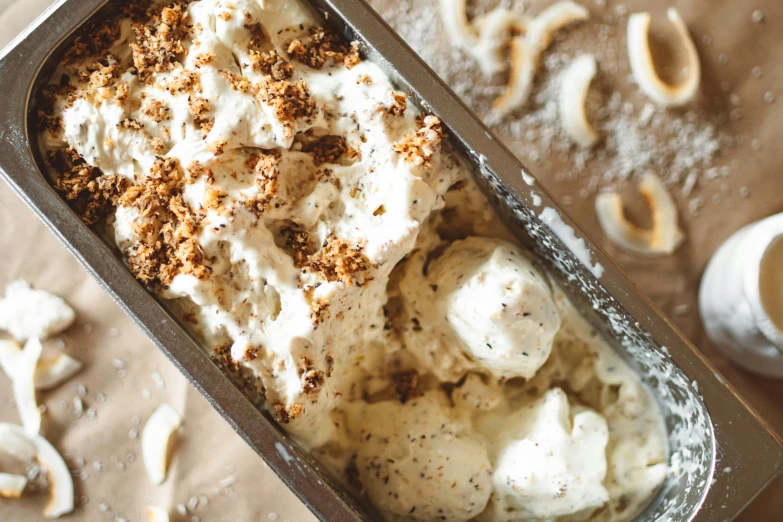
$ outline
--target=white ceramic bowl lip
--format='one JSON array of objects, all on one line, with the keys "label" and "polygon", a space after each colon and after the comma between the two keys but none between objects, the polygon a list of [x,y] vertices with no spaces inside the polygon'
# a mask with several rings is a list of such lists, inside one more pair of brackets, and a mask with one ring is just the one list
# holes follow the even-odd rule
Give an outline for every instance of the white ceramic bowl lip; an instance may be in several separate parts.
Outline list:
[{"label": "white ceramic bowl lip", "polygon": [[762,258],[775,240],[783,237],[783,213],[769,217],[763,220],[749,230],[741,246],[745,251],[745,264],[746,268],[743,272],[743,290],[750,306],[753,317],[759,329],[766,338],[783,353],[783,333],[770,318],[762,303],[760,293],[760,267]]}]

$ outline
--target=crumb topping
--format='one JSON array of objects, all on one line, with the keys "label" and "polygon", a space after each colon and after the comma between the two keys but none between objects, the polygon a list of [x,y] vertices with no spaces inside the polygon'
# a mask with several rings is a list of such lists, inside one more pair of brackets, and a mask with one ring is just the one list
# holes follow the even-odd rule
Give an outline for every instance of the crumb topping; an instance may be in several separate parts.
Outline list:
[{"label": "crumb topping", "polygon": [[309,37],[302,39],[294,39],[288,44],[286,52],[294,59],[313,68],[319,69],[329,62],[340,63],[349,68],[353,67],[359,63],[359,45],[357,41],[348,44],[339,36],[320,27],[312,27],[309,32]]},{"label": "crumb topping", "polygon": [[443,137],[443,132],[440,120],[436,116],[429,115],[423,118],[422,124],[415,134],[406,136],[403,140],[394,144],[394,150],[403,156],[404,161],[418,165],[428,165],[431,157],[437,149]]},{"label": "crumb topping", "polygon": [[387,106],[388,113],[395,116],[399,116],[403,115],[407,107],[407,97],[404,93],[396,91],[391,91],[389,94],[390,101]]},{"label": "crumb topping", "polygon": [[139,218],[133,225],[134,231],[138,236],[138,241],[131,246],[126,254],[129,268],[140,282],[153,286],[168,287],[176,275],[183,273],[202,279],[208,276],[210,270],[204,264],[204,258],[197,237],[204,214],[203,210],[195,212],[186,204],[181,194],[185,176],[174,158],[158,158],[151,170],[123,195],[120,202],[124,207],[132,207],[138,212]]},{"label": "crumb topping", "polygon": [[247,93],[250,89],[251,84],[249,80],[245,77],[239,74],[232,73],[232,72],[226,69],[220,71],[220,75],[227,79],[234,90],[244,93]]},{"label": "crumb topping", "polygon": [[276,81],[287,80],[291,78],[293,74],[293,67],[290,63],[286,61],[274,50],[262,52],[252,51],[251,49],[250,54],[253,69],[267,76],[271,76]]},{"label": "crumb topping", "polygon": [[314,115],[316,108],[315,104],[304,81],[300,80],[292,82],[285,80],[276,81],[267,76],[263,81],[255,85],[254,92],[257,98],[273,108],[277,119],[286,126],[285,131],[287,137],[291,137],[293,133],[293,124],[299,119]]},{"label": "crumb topping", "polygon": [[313,140],[306,140],[302,141],[302,151],[312,154],[314,163],[316,167],[326,163],[336,163],[341,156],[349,150],[349,148],[345,140],[342,136],[330,135],[326,135]]},{"label": "crumb topping", "polygon": [[47,154],[47,163],[60,173],[54,184],[54,188],[66,198],[80,215],[81,219],[88,225],[94,224],[112,213],[116,207],[120,198],[129,186],[128,180],[122,176],[116,175],[106,176],[98,169],[88,165],[78,153],[72,149],[58,149]]},{"label": "crumb topping", "polygon": [[154,122],[159,123],[167,119],[168,119],[170,110],[163,102],[154,98],[147,98],[142,108],[142,114],[143,114],[153,120]]},{"label": "crumb topping", "polygon": [[146,24],[134,24],[132,28],[136,37],[136,42],[130,44],[132,50],[133,62],[138,74],[145,80],[150,74],[167,71],[173,69],[179,55],[185,51],[182,42],[188,32],[186,24],[189,15],[180,3],[162,9],[159,17],[154,17]]},{"label": "crumb topping", "polygon": [[310,269],[319,274],[329,282],[339,281],[348,286],[356,284],[361,285],[369,281],[366,277],[360,282],[357,277],[370,268],[370,262],[362,252],[363,248],[359,246],[351,246],[344,240],[332,234],[327,239],[325,243],[319,251],[309,257],[308,261]]}]

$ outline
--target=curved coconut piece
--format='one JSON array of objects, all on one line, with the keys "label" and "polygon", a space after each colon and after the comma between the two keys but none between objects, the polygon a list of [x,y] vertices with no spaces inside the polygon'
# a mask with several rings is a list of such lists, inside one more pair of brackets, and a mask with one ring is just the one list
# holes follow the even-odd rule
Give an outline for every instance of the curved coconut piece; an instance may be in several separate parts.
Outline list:
[{"label": "curved coconut piece", "polygon": [[650,207],[652,213],[653,229],[643,229],[629,222],[625,216],[621,196],[613,191],[599,194],[596,199],[595,206],[599,223],[609,239],[625,250],[644,255],[661,255],[673,253],[684,237],[677,224],[677,209],[672,197],[657,177],[648,173],[642,179],[639,189]]},{"label": "curved coconut piece", "polygon": [[573,60],[563,75],[559,96],[559,110],[561,123],[569,136],[576,144],[583,148],[591,148],[598,140],[598,134],[588,122],[586,114],[586,100],[590,84],[598,70],[594,55],[583,55]]},{"label": "curved coconut piece", "polygon": [[529,97],[535,75],[541,55],[550,45],[554,34],[559,30],[569,25],[589,18],[589,12],[585,7],[570,1],[556,3],[543,11],[528,23],[526,35],[512,38],[511,47],[511,68],[509,82],[505,93],[498,97],[493,104],[493,109],[497,116],[502,117],[525,104]]},{"label": "curved coconut piece", "polygon": [[18,437],[26,439],[35,446],[35,457],[41,467],[46,469],[49,483],[50,499],[44,510],[44,515],[48,518],[55,518],[73,511],[74,505],[74,491],[72,477],[64,460],[54,447],[44,438],[37,434],[31,434],[21,427],[3,422],[0,426],[0,433],[6,431],[12,433]]},{"label": "curved coconut piece", "polygon": [[661,80],[656,71],[649,45],[649,29],[651,18],[649,13],[635,13],[629,17],[627,31],[628,52],[630,65],[633,76],[642,91],[652,100],[662,106],[679,106],[687,103],[694,97],[698,90],[701,78],[700,62],[696,48],[688,29],[675,8],[668,8],[667,15],[669,20],[675,28],[677,33],[681,40],[687,56],[687,79],[678,85],[671,85]]},{"label": "curved coconut piece", "polygon": [[158,407],[147,422],[142,433],[142,453],[144,465],[148,476],[152,483],[157,485],[163,483],[166,479],[168,464],[168,452],[169,444],[172,434],[182,425],[182,418],[178,412],[165,402]]}]

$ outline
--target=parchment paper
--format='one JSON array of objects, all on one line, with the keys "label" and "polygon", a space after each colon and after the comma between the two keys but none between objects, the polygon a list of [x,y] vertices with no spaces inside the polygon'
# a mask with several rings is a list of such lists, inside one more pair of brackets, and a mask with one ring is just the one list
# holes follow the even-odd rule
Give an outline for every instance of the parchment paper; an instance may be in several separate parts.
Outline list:
[{"label": "parchment paper", "polygon": [[[86,364],[83,371],[60,388],[39,394],[39,402],[45,405],[44,434],[66,457],[76,476],[77,511],[67,519],[88,521],[109,520],[141,521],[148,503],[168,509],[174,522],[275,520],[297,522],[315,520],[312,515],[179,374],[88,275],[78,263],[4,184],[0,184],[0,287],[19,277],[64,297],[77,310],[78,322],[57,340],[47,341],[46,350],[63,349]],[[721,191],[716,184],[701,189],[707,203],[698,215],[681,219],[687,242],[672,256],[660,259],[641,259],[623,253],[604,240],[594,216],[591,199],[574,198],[569,211],[583,229],[592,236],[708,357],[777,431],[783,434],[783,382],[749,375],[729,365],[707,342],[697,312],[697,289],[703,268],[714,250],[734,231],[748,223],[783,210],[783,161],[776,149],[783,138],[783,4],[774,0],[694,0],[663,3],[641,0],[608,2],[608,10],[622,5],[630,12],[648,9],[659,16],[669,4],[677,7],[694,35],[702,60],[705,90],[728,99],[728,91],[740,95],[744,116],[731,124],[731,131],[760,141],[761,151],[746,144],[730,150],[736,166],[729,180],[734,193],[743,185],[750,191],[747,199],[724,194],[722,204],[712,204],[711,196]],[[140,431],[151,413],[163,401],[169,402],[187,418],[174,449],[169,478],[158,488],[147,481],[140,459]],[[48,6],[51,0],[0,0],[0,48]],[[0,499],[0,520],[14,522],[41,520],[47,494],[43,489],[25,494],[22,500]],[[739,519],[748,522],[778,521],[783,511],[783,482],[777,481]],[[535,175],[556,197],[573,196],[581,182],[554,180],[557,164],[532,168]],[[19,423],[8,379],[0,373],[0,421]],[[373,0],[372,4],[395,24],[391,0]],[[432,30],[442,32],[434,0],[414,0],[431,6]],[[86,412],[76,419],[73,400],[81,393]],[[752,22],[752,11],[762,9],[765,22]],[[780,100],[767,104],[762,97],[771,90]],[[761,79],[750,74],[754,65],[764,68]],[[527,2],[535,13],[548,2]],[[600,14],[596,0],[580,0]],[[711,36],[711,45],[705,45],[704,34]],[[0,466],[14,466],[2,459]]]}]

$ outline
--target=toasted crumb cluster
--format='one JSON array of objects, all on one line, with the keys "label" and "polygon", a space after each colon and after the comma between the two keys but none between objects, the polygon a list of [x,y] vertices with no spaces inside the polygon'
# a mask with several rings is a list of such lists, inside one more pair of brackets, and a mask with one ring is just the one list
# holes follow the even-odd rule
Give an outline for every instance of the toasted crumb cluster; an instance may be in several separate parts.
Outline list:
[{"label": "toasted crumb cluster", "polygon": [[204,265],[203,253],[196,237],[205,213],[202,209],[195,213],[185,202],[182,195],[185,177],[176,160],[171,158],[159,158],[147,174],[125,192],[120,201],[123,206],[135,209],[139,216],[133,226],[138,239],[126,252],[128,266],[136,277],[145,284],[167,288],[176,275],[183,273],[202,279],[208,276],[209,268]]},{"label": "toasted crumb cluster", "polygon": [[320,389],[324,382],[324,373],[319,370],[315,370],[312,361],[306,357],[302,356],[300,359],[300,366],[298,370],[302,381],[304,393],[308,395],[315,395]]},{"label": "toasted crumb cluster", "polygon": [[314,164],[317,166],[327,163],[335,163],[349,148],[345,140],[342,136],[330,135],[326,135],[313,140],[304,140],[302,143],[302,152],[312,153]]},{"label": "toasted crumb cluster", "polygon": [[117,205],[120,198],[130,184],[126,178],[118,175],[105,176],[100,170],[87,164],[79,154],[72,149],[58,149],[47,153],[47,164],[61,174],[54,183],[55,189],[71,202],[84,222],[91,225],[96,223],[113,212]]},{"label": "toasted crumb cluster", "polygon": [[134,65],[138,73],[142,78],[146,78],[153,73],[163,72],[173,69],[178,56],[184,52],[182,41],[189,32],[187,25],[188,13],[179,2],[161,9],[159,16],[153,16],[147,24],[134,24],[132,27],[136,37],[136,42],[131,44]]},{"label": "toasted crumb cluster", "polygon": [[264,103],[272,107],[278,120],[285,125],[285,133],[287,138],[293,136],[293,125],[298,119],[309,117],[315,113],[316,107],[314,102],[304,81],[299,80],[292,82],[285,80],[275,80],[267,76],[265,80],[255,85],[254,92],[257,98]]},{"label": "toasted crumb cluster", "polygon": [[259,71],[263,74],[270,77],[275,80],[286,80],[291,78],[293,74],[293,67],[290,62],[285,61],[275,50],[260,52],[251,50],[250,53],[253,69]]},{"label": "toasted crumb cluster", "polygon": [[402,116],[407,108],[407,97],[404,93],[396,91],[392,91],[389,93],[390,101],[387,106],[387,110],[390,114],[396,116]]},{"label": "toasted crumb cluster", "polygon": [[294,264],[297,268],[302,268],[307,266],[309,256],[313,249],[311,247],[311,239],[309,235],[306,231],[290,226],[292,227],[286,227],[281,230],[281,234],[285,237],[285,242],[283,246],[284,251],[292,257]]},{"label": "toasted crumb cluster", "polygon": [[319,69],[331,60],[335,63],[341,63],[350,69],[360,62],[358,42],[353,42],[348,46],[341,37],[318,26],[310,29],[309,37],[303,40],[297,39],[290,42],[287,47],[286,52],[294,59],[313,68]]},{"label": "toasted crumb cluster", "polygon": [[147,98],[142,108],[142,114],[150,118],[155,122],[159,123],[167,119],[168,119],[170,110],[163,102],[153,98]]},{"label": "toasted crumb cluster", "polygon": [[36,112],[38,130],[46,130],[57,134],[62,127],[62,119],[61,115],[55,113],[55,108],[58,98],[65,97],[69,98],[75,92],[75,88],[68,83],[63,85],[50,85],[43,88],[38,98],[38,102]]},{"label": "toasted crumb cluster", "polygon": [[250,90],[251,84],[249,80],[245,77],[239,74],[232,73],[232,72],[226,69],[220,71],[221,76],[227,79],[234,90],[244,93],[246,93]]},{"label": "toasted crumb cluster", "polygon": [[394,144],[394,150],[403,156],[404,160],[415,165],[427,165],[431,157],[435,152],[443,137],[443,132],[440,120],[436,116],[429,115],[424,117],[422,124],[415,134],[406,136],[403,140]]},{"label": "toasted crumb cluster", "polygon": [[360,282],[356,277],[370,268],[370,262],[364,254],[361,247],[349,245],[346,241],[334,235],[330,235],[321,249],[309,257],[309,267],[328,281],[339,281],[346,285],[361,284],[368,282],[367,278]]},{"label": "toasted crumb cluster", "polygon": [[195,92],[201,92],[201,81],[199,72],[185,70],[181,72],[165,86],[166,90],[171,94]]},{"label": "toasted crumb cluster", "polygon": [[292,420],[294,420],[300,416],[303,410],[302,405],[298,403],[294,403],[288,408],[278,401],[272,405],[275,419],[278,423],[287,424]]},{"label": "toasted crumb cluster", "polygon": [[95,62],[99,62],[105,58],[120,34],[119,24],[115,21],[110,21],[102,24],[95,30],[86,35],[77,36],[66,50],[61,61],[65,65],[70,65],[88,58]]},{"label": "toasted crumb cluster", "polygon": [[279,189],[278,177],[279,175],[279,162],[281,153],[277,150],[263,151],[253,155],[249,161],[253,166],[255,183],[258,189],[258,193],[255,198],[249,202],[251,209],[259,213],[264,212],[278,193]]}]

